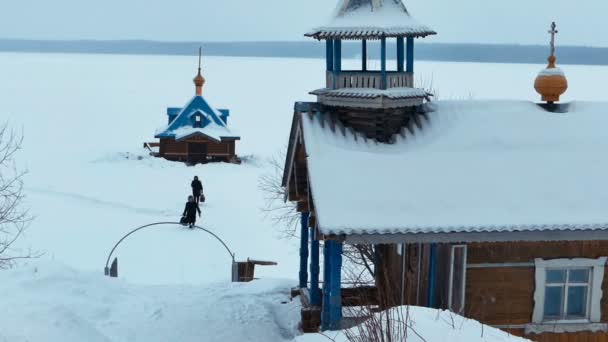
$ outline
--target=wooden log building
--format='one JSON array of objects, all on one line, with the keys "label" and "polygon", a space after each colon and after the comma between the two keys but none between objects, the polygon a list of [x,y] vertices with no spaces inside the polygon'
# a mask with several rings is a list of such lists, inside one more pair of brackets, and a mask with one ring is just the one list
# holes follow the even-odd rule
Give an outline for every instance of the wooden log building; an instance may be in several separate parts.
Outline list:
[{"label": "wooden log building", "polygon": [[[301,215],[300,292],[304,295],[303,330],[343,328],[342,307],[351,303],[342,282],[343,245],[373,246],[375,279],[373,291],[385,305],[416,305],[446,309],[536,341],[608,341],[608,282],[605,270],[608,257],[608,169],[608,137],[603,129],[608,123],[608,103],[582,103],[558,104],[560,94],[566,90],[564,73],[556,68],[553,52],[548,67],[539,74],[538,90],[548,103],[517,101],[428,101],[430,95],[411,86],[390,88],[385,59],[386,38],[397,36],[397,71],[402,70],[403,56],[407,56],[407,77],[413,79],[413,37],[435,33],[417,26],[383,31],[381,24],[358,28],[348,19],[349,13],[369,11],[368,26],[374,15],[390,9],[410,18],[400,0],[372,1],[340,1],[336,22],[349,22],[349,27],[330,26],[316,30],[309,35],[327,41],[327,87],[317,91],[318,102],[296,102],[283,178],[287,200],[295,202]],[[365,59],[366,39],[381,39],[382,71],[358,70],[357,77],[379,77],[380,83],[357,82],[340,70],[340,39],[361,39]],[[407,45],[398,42],[403,36],[409,40]]]},{"label": "wooden log building", "polygon": [[221,161],[226,162],[239,163],[240,161],[236,154],[236,141],[240,140],[240,136],[232,132],[228,127],[229,109],[216,109],[211,106],[202,95],[205,80],[201,73],[200,60],[200,55],[198,73],[194,79],[195,87],[195,96],[183,107],[178,108],[174,107],[167,107],[168,125],[157,132],[155,137],[159,139],[159,143],[155,144],[159,149],[154,155],[165,159],[193,164]]}]

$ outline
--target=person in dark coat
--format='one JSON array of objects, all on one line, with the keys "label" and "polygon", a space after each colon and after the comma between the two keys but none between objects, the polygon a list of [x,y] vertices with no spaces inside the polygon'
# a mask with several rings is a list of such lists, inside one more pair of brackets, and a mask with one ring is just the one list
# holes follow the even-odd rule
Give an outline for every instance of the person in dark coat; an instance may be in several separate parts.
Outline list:
[{"label": "person in dark coat", "polygon": [[191,184],[193,196],[197,204],[201,201],[200,200],[203,190],[203,186],[197,176],[196,175],[191,183]]},{"label": "person in dark coat", "polygon": [[201,214],[201,211],[193,196],[189,196],[188,198],[188,202],[186,203],[183,215],[186,219],[186,225],[187,223],[191,229],[195,224],[197,211],[198,213],[199,218]]}]

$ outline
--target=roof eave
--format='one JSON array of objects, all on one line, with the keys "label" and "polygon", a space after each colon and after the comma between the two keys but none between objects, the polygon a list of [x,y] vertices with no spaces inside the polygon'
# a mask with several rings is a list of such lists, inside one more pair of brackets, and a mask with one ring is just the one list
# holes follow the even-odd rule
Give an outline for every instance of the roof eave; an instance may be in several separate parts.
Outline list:
[{"label": "roof eave", "polygon": [[344,236],[344,242],[348,244],[383,244],[406,243],[462,243],[485,242],[552,241],[581,241],[608,240],[608,229],[582,230],[546,230],[524,231],[482,232],[448,232],[414,233],[374,234],[346,234],[330,233],[327,235],[337,235]]},{"label": "roof eave", "polygon": [[375,28],[362,28],[364,27],[354,30],[351,28],[345,28],[319,29],[306,33],[304,36],[313,38],[319,40],[339,39],[344,40],[356,40],[361,39],[378,40],[383,38],[397,38],[399,37],[424,38],[438,33],[433,30],[426,30],[415,32],[393,32],[389,29]]}]

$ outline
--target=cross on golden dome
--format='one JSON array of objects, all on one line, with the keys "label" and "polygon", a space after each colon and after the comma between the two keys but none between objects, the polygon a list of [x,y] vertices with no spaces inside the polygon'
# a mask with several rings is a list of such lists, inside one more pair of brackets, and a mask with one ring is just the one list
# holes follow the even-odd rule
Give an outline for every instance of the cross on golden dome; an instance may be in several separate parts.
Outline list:
[{"label": "cross on golden dome", "polygon": [[559,101],[560,97],[568,88],[568,82],[562,70],[556,66],[555,45],[555,36],[558,32],[556,29],[556,23],[552,22],[549,32],[551,36],[550,47],[551,54],[548,59],[548,64],[546,68],[540,71],[535,81],[534,87],[541,96],[542,101],[546,101],[549,103],[553,103]]}]

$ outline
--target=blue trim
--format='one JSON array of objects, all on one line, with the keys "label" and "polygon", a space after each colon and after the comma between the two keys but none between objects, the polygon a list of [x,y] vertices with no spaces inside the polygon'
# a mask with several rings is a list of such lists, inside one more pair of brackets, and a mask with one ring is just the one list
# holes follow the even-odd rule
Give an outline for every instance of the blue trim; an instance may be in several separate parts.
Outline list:
[{"label": "blue trim", "polygon": [[341,328],[342,312],[341,283],[342,255],[343,247],[342,243],[335,241],[330,241],[330,275],[329,314],[329,319],[328,326],[329,330],[338,330]]},{"label": "blue trim", "polygon": [[367,42],[364,38],[362,41],[362,71],[367,71]]},{"label": "blue trim", "polygon": [[329,39],[326,42],[326,70],[329,71],[333,71],[333,41]]},{"label": "blue trim", "polygon": [[430,249],[429,263],[428,286],[427,303],[427,307],[431,308],[435,308],[435,297],[436,275],[437,253],[437,244],[431,244]]},{"label": "blue trim", "polygon": [[341,71],[342,67],[341,59],[342,55],[342,44],[341,40],[337,39],[338,40],[334,40],[334,71],[339,72]]},{"label": "blue trim", "polygon": [[324,259],[323,266],[323,290],[322,297],[321,326],[322,330],[329,330],[330,304],[329,306],[330,300],[330,246],[329,241],[325,241],[323,247],[323,255]]},{"label": "blue trim", "polygon": [[171,116],[174,115],[176,116],[181,112],[182,108],[180,107],[167,107],[167,115]]},{"label": "blue trim", "polygon": [[342,243],[337,241],[327,240],[324,246],[324,281],[323,290],[322,323],[322,330],[337,330],[341,329],[342,311],[341,284],[342,253],[343,249]]},{"label": "blue trim", "polygon": [[308,249],[308,230],[309,212],[301,212],[301,233],[300,256],[299,284],[299,288],[306,288],[308,281],[308,275],[307,268],[309,252]]},{"label": "blue trim", "polygon": [[403,72],[404,70],[404,38],[402,37],[398,37],[397,40],[397,47],[396,45],[397,53],[397,71],[399,72]]},{"label": "blue trim", "polygon": [[406,40],[406,45],[407,63],[407,67],[406,71],[409,73],[413,73],[414,71],[414,38],[409,36]]},{"label": "blue trim", "polygon": [[311,250],[310,257],[310,302],[312,306],[321,306],[321,297],[319,285],[319,275],[320,271],[319,256],[319,247],[320,243],[315,237],[315,233],[314,229],[310,229]]},{"label": "blue trim", "polygon": [[386,38],[382,36],[381,41],[381,84],[380,89],[386,89],[387,87],[387,83],[386,62]]},{"label": "blue trim", "polygon": [[224,121],[224,124],[228,125],[228,118],[230,115],[230,111],[227,109],[218,109],[218,110],[221,114],[220,118]]},{"label": "blue trim", "polygon": [[[193,127],[194,122],[192,120],[192,116],[198,112],[203,113],[205,117],[212,121],[219,126],[226,126],[223,118],[223,112],[214,110],[204,98],[200,96],[196,96],[184,107],[183,107],[179,113],[168,125],[162,132],[155,135],[155,138],[175,138],[175,134],[172,132],[181,127]],[[174,113],[174,109],[168,108],[166,112],[171,113],[170,118]],[[203,129],[207,124],[203,123]],[[241,137],[235,136],[233,138],[239,138]]]},{"label": "blue trim", "polygon": [[341,40],[337,39],[338,40],[333,40],[333,76],[334,74],[333,80],[332,89],[337,89],[338,87],[337,81],[338,77],[338,75],[341,71]]}]

